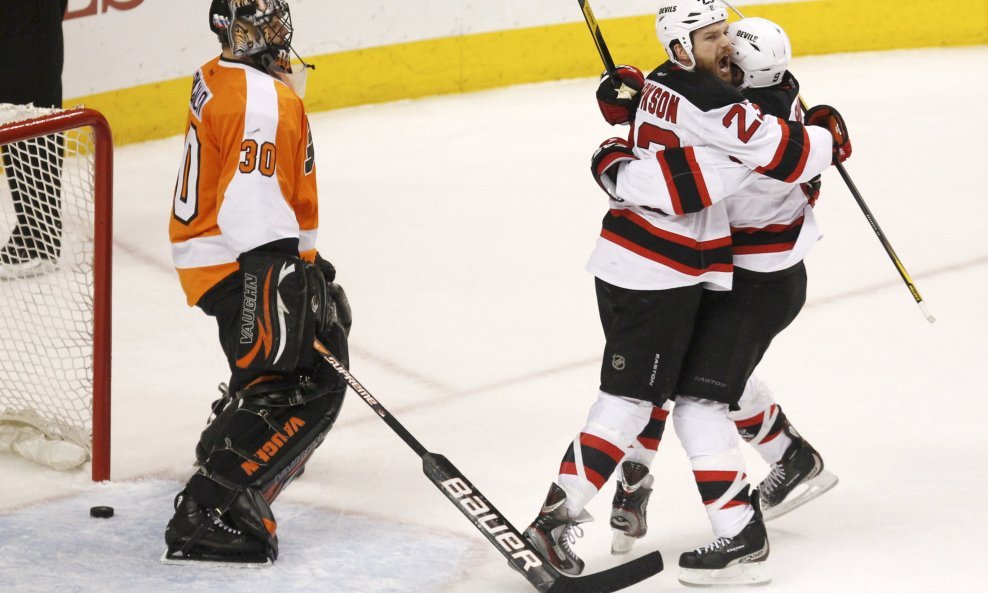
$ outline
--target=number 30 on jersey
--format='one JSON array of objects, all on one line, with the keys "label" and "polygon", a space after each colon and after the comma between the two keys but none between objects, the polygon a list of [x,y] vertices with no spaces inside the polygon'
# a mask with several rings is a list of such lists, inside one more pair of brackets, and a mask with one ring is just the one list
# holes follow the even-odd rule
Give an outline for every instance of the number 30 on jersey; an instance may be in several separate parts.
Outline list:
[{"label": "number 30 on jersey", "polygon": [[[174,199],[174,217],[187,225],[198,216],[198,184],[201,150],[201,145],[198,138],[198,131],[195,125],[191,125],[186,136],[181,167],[176,185]],[[270,142],[259,143],[249,138],[242,141],[241,148],[241,158],[238,164],[238,171],[243,174],[250,174],[257,171],[268,178],[276,172],[276,146]]]}]

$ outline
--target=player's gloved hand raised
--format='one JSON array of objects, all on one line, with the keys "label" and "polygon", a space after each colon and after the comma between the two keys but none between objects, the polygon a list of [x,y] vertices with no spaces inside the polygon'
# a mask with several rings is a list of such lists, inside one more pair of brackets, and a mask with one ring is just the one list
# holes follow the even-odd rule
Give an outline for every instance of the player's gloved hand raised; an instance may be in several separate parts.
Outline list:
[{"label": "player's gloved hand raised", "polygon": [[636,160],[630,142],[623,138],[615,137],[604,141],[593,154],[591,162],[592,173],[599,186],[613,199],[620,201],[624,201],[617,196],[616,190],[618,169],[621,163]]},{"label": "player's gloved hand raised", "polygon": [[805,115],[805,125],[813,125],[826,128],[831,134],[833,141],[833,164],[846,161],[851,156],[852,148],[845,121],[839,113],[832,107],[825,105],[818,105],[808,110]]},{"label": "player's gloved hand raised", "polygon": [[799,185],[807,199],[808,203],[811,207],[815,207],[815,203],[819,197],[822,184],[821,176],[818,175],[806,182]]},{"label": "player's gloved hand raised", "polygon": [[619,82],[616,89],[613,81],[605,72],[602,76],[596,94],[598,105],[605,120],[611,125],[626,124],[632,120],[637,109],[640,98],[640,92],[644,85],[644,77],[641,71],[632,66],[622,65],[615,67]]},{"label": "player's gloved hand raised", "polygon": [[345,292],[341,286],[335,282],[336,274],[336,269],[329,261],[325,259],[317,253],[315,262],[325,278],[327,286],[327,293],[330,298],[335,309],[335,315],[336,321],[340,324],[345,333],[348,337],[352,323],[352,314],[347,296]]}]

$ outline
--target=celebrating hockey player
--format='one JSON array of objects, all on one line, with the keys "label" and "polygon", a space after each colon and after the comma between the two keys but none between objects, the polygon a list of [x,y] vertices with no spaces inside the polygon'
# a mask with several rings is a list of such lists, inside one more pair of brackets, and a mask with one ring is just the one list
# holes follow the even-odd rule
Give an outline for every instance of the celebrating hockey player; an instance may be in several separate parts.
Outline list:
[{"label": "celebrating hockey player", "polygon": [[[729,336],[707,344],[718,347],[743,369],[755,367],[774,336],[788,325],[805,303],[806,276],[802,260],[820,236],[811,205],[819,193],[819,179],[799,187],[766,177],[756,177],[749,185],[725,200],[731,227],[735,272],[732,292],[708,292],[698,319],[698,331]],[[736,379],[734,383],[746,386],[738,404],[741,409],[730,413],[741,436],[753,446],[772,468],[757,490],[766,520],[780,516],[836,486],[837,478],[824,470],[821,456],[795,431],[763,382],[752,376],[746,382]],[[761,18],[749,18],[729,25],[736,85],[765,114],[797,120],[804,116],[798,99],[799,85],[787,68],[792,55],[790,41],[780,26]],[[663,431],[668,409],[655,409],[653,419],[625,457],[611,517],[615,552],[627,551],[647,530],[644,508],[653,479],[647,474]],[[615,124],[634,118],[611,90],[614,86],[605,80],[598,93],[605,116]],[[624,66],[621,71],[632,80],[641,79],[633,68]],[[697,380],[684,373],[684,390],[690,390],[689,382]],[[712,354],[700,359],[717,359]],[[756,308],[747,303],[763,305]]]},{"label": "celebrating hockey player", "polygon": [[[723,378],[741,376],[741,387],[751,370],[703,344],[718,337],[714,332],[695,333],[707,293],[731,290],[732,278],[731,232],[723,199],[763,175],[788,184],[808,182],[848,149],[840,116],[830,110],[811,126],[764,115],[732,87],[731,53],[724,5],[712,0],[663,1],[656,19],[659,39],[671,59],[643,80],[630,143],[615,139],[600,146],[591,165],[599,182],[614,198],[588,268],[596,277],[598,304],[606,339],[599,398],[590,411],[586,426],[569,447],[540,514],[525,534],[557,569],[577,575],[584,565],[572,548],[574,526],[591,519],[584,509],[647,425],[662,422],[660,405],[675,394],[674,427],[688,454],[717,539],[711,544],[680,557],[681,578],[690,583],[767,582],[768,541],[756,500],[750,499],[737,431],[728,413],[737,407],[741,389],[732,381],[732,394],[717,388]],[[685,388],[682,380],[695,370],[706,372]],[[735,579],[717,580],[727,572],[737,572]]]},{"label": "celebrating hockey player", "polygon": [[175,499],[175,514],[166,527],[167,560],[267,563],[277,559],[278,541],[270,504],[285,486],[302,472],[309,457],[322,442],[337,417],[346,388],[344,381],[312,350],[315,337],[346,362],[350,312],[343,290],[335,283],[335,268],[316,253],[317,213],[316,175],[311,132],[290,60],[292,29],[289,7],[284,0],[212,0],[209,12],[210,28],[219,38],[223,54],[202,66],[194,75],[183,159],[176,186],[170,228],[173,258],[187,301],[217,320],[221,346],[232,370],[228,390],[212,407],[212,416],[196,447],[196,471]]}]

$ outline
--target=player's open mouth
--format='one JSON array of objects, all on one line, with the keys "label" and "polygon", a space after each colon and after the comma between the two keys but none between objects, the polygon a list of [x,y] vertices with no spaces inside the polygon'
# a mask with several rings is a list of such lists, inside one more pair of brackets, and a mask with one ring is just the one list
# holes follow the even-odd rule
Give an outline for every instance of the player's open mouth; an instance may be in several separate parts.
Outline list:
[{"label": "player's open mouth", "polygon": [[729,55],[723,55],[718,61],[717,65],[721,72],[726,73],[730,72],[730,68],[731,64]]}]

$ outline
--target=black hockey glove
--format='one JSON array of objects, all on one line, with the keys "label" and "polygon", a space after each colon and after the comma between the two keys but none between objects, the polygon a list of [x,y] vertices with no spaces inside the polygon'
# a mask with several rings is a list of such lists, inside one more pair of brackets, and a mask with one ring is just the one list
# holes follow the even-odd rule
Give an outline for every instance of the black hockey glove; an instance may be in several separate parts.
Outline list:
[{"label": "black hockey glove", "polygon": [[345,333],[348,337],[352,323],[352,314],[347,296],[345,292],[341,286],[335,282],[336,274],[336,269],[329,261],[325,259],[317,253],[315,262],[324,276],[327,286],[327,293],[331,302],[331,310],[326,318],[331,322],[334,320],[340,324]]},{"label": "black hockey glove", "polygon": [[593,154],[591,164],[591,169],[595,180],[601,188],[607,193],[609,197],[618,201],[624,201],[616,194],[617,174],[620,163],[636,159],[629,142],[623,138],[615,137],[604,141]]},{"label": "black hockey glove", "polygon": [[819,197],[822,184],[821,176],[818,175],[806,182],[799,185],[807,199],[808,203],[811,207],[815,207],[815,203]]},{"label": "black hockey glove", "polygon": [[644,77],[641,71],[632,66],[621,65],[616,67],[616,72],[620,83],[616,89],[611,78],[605,72],[601,77],[596,95],[599,108],[603,117],[610,125],[627,124],[633,119],[638,107],[641,91],[644,85]]},{"label": "black hockey glove", "polygon": [[808,110],[805,115],[805,125],[813,125],[826,128],[830,133],[833,139],[833,164],[846,161],[851,155],[852,147],[845,122],[840,114],[832,107],[825,105],[818,105]]}]

